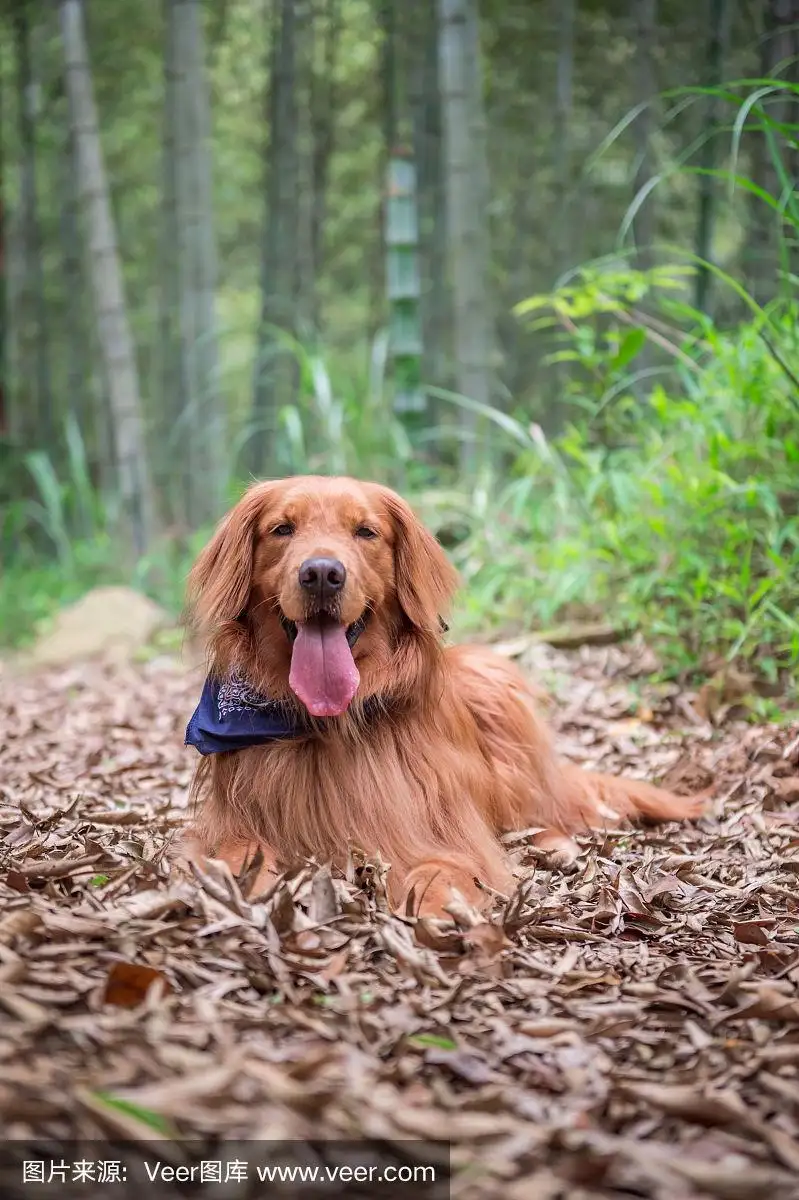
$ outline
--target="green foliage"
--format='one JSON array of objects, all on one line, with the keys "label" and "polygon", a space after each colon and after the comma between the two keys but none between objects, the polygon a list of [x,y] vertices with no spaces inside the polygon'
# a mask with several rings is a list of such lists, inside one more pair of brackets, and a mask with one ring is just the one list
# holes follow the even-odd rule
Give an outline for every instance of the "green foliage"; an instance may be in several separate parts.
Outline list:
[{"label": "green foliage", "polygon": [[450,1038],[434,1034],[419,1034],[408,1037],[408,1045],[420,1049],[426,1049],[431,1048],[445,1050],[457,1050],[457,1043]]},{"label": "green foliage", "polygon": [[115,1096],[107,1091],[95,1090],[89,1094],[97,1105],[120,1113],[164,1137],[171,1138],[175,1136],[175,1129],[169,1118],[126,1099]]},{"label": "green foliage", "polygon": [[[430,517],[442,532],[457,530],[455,553],[467,587],[466,628],[484,625],[489,613],[497,624],[546,625],[567,615],[591,615],[641,627],[675,665],[699,670],[715,656],[755,658],[771,680],[799,657],[797,606],[799,567],[799,447],[796,431],[799,402],[799,301],[792,263],[799,227],[786,159],[795,149],[795,129],[778,121],[764,103],[799,88],[774,81],[751,81],[712,92],[736,110],[731,132],[731,163],[711,174],[727,184],[730,200],[740,191],[757,204],[754,225],[779,241],[780,285],[771,280],[771,301],[765,308],[739,278],[676,247],[672,263],[646,271],[632,269],[620,255],[571,273],[554,292],[524,300],[516,309],[534,336],[545,334],[559,343],[546,361],[556,369],[568,426],[551,440],[527,416],[490,413],[507,446],[510,469],[497,478],[485,472],[465,490],[431,498]],[[752,316],[725,329],[691,307],[687,285],[696,268],[706,270]],[[748,122],[764,138],[774,189],[752,182],[740,172],[741,139]],[[629,229],[634,211],[662,179],[648,181],[622,224]],[[673,168],[684,176],[697,172],[687,157]],[[711,89],[693,89],[705,100]],[[686,101],[683,89],[673,111]]]},{"label": "green foliage", "polygon": [[21,549],[4,568],[0,590],[0,645],[23,646],[29,644],[41,622],[45,621],[59,608],[76,600],[90,588],[105,583],[123,581],[115,565],[113,548],[110,539],[104,537],[96,541],[76,542],[71,545],[71,573],[65,574],[57,559],[28,545]]},{"label": "green foliage", "polygon": [[483,477],[468,495],[448,499],[436,521],[442,529],[456,521],[464,531],[455,552],[467,583],[469,624],[482,623],[489,612],[500,622],[545,625],[568,614],[588,614],[643,627],[649,636],[666,646],[673,662],[699,666],[713,654],[757,656],[768,674],[799,658],[799,621],[795,616],[799,587],[799,444],[796,433],[799,363],[794,332],[799,312],[794,304],[771,318],[767,338],[758,322],[725,333],[708,323],[672,344],[677,367],[666,383],[655,383],[644,404],[634,393],[636,363],[652,325],[666,327],[660,315],[629,328],[630,305],[646,301],[651,312],[657,286],[674,283],[680,275],[624,273],[617,263],[606,274],[593,268],[549,298],[538,297],[520,307],[540,323],[547,308],[565,326],[565,348],[552,357],[574,365],[567,387],[579,414],[562,435],[548,442],[540,428],[497,414],[496,425],[514,441],[512,479],[504,485]]},{"label": "green foliage", "polygon": [[[391,389],[385,375],[386,345],[384,336],[379,338],[365,351],[325,355],[321,350],[308,348],[276,330],[281,338],[284,350],[295,357],[299,370],[297,394],[293,403],[283,405],[277,412],[277,428],[274,432],[276,462],[281,473],[288,475],[306,473],[367,475],[404,485],[413,457],[413,450],[403,425],[394,412]],[[242,429],[238,445],[243,448],[255,431],[252,423],[247,422]]]},{"label": "green foliage", "polygon": [[531,333],[566,333],[565,343],[546,357],[547,365],[567,364],[562,400],[589,414],[592,424],[598,425],[611,404],[617,415],[623,406],[636,408],[630,394],[634,386],[665,369],[645,367],[631,374],[628,368],[640,360],[648,342],[691,368],[694,364],[674,338],[683,341],[683,333],[647,316],[642,306],[656,298],[662,306],[667,296],[676,294],[685,306],[687,285],[696,270],[691,266],[662,265],[647,271],[633,269],[622,259],[614,258],[582,268],[553,293],[529,298],[516,306],[516,315],[527,319]]}]

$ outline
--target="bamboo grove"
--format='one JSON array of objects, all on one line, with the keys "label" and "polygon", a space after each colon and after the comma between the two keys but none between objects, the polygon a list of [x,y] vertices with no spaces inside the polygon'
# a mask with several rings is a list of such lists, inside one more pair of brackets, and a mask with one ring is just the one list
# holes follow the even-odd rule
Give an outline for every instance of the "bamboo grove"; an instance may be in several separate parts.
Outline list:
[{"label": "bamboo grove", "polygon": [[[767,138],[743,135],[738,153],[754,189],[732,195],[714,175],[728,147],[732,120],[714,91],[724,79],[773,76],[797,82],[797,0],[750,4],[721,0],[214,0],[7,0],[0,15],[2,309],[0,313],[0,506],[34,496],[31,455],[44,455],[55,482],[83,462],[88,488],[114,514],[126,552],[141,557],[163,536],[183,536],[217,518],[236,480],[300,466],[324,470],[339,467],[336,426],[304,419],[307,392],[323,407],[348,387],[355,397],[340,420],[340,438],[386,439],[381,414],[369,413],[376,389],[386,396],[412,460],[468,473],[479,456],[481,407],[521,413],[550,432],[562,428],[561,369],[550,371],[548,336],[532,336],[513,308],[530,295],[548,293],[581,264],[614,249],[646,268],[657,244],[673,244],[746,280],[751,295],[767,300],[784,248],[772,214],[751,192],[781,193]],[[412,162],[415,229],[409,305],[418,411],[404,413],[396,400],[400,353],[392,342],[390,179],[394,161]],[[738,316],[741,302],[701,268],[691,303],[721,324]],[[786,129],[794,120],[790,95],[770,109]],[[2,556],[13,556],[19,524],[6,520]],[[384,445],[384,473],[390,473],[397,445]],[[447,406],[447,392],[469,398],[471,405]],[[687,103],[675,99],[679,88],[696,89]]]}]

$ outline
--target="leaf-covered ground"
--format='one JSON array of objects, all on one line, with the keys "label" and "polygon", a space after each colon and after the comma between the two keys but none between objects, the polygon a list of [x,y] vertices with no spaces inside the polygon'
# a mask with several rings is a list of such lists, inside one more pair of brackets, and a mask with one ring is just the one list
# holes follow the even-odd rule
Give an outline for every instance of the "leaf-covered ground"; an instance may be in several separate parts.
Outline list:
[{"label": "leaf-covered ground", "polygon": [[517,837],[509,840],[520,869],[520,889],[487,925],[464,908],[450,926],[404,920],[386,910],[377,869],[370,894],[312,864],[264,898],[252,897],[221,869],[190,880],[171,872],[166,849],[182,822],[193,757],[181,740],[201,679],[165,658],[139,667],[83,666],[3,681],[0,705],[0,1118],[8,1136],[303,1138],[443,1139],[452,1142],[453,1196],[543,1200],[600,1196],[753,1200],[799,1196],[799,728],[751,727],[729,720],[715,731],[698,717],[689,694],[646,685],[647,654],[618,647],[564,654],[528,647],[527,663],[558,698],[553,716],[562,752],[588,764],[667,780],[682,790],[717,785],[707,817],[694,826],[617,832],[586,841],[576,874],[553,874]]}]

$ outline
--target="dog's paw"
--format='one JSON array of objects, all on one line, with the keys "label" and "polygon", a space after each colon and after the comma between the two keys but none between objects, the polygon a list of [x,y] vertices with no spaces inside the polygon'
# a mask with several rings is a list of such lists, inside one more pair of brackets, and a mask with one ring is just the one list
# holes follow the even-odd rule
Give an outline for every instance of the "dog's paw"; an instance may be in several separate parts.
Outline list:
[{"label": "dog's paw", "polygon": [[464,903],[480,912],[491,905],[491,896],[477,886],[474,875],[454,867],[451,863],[430,861],[419,865],[407,877],[400,909],[409,915],[442,919],[452,919],[451,904]]},{"label": "dog's paw", "polygon": [[557,830],[543,830],[532,837],[529,844],[530,853],[535,858],[538,865],[547,870],[554,870],[570,874],[577,870],[577,861],[580,851],[578,845],[571,837]]},{"label": "dog's paw", "polygon": [[257,842],[229,840],[210,847],[189,830],[175,845],[172,858],[173,868],[180,877],[194,877],[194,864],[202,871],[208,862],[222,861],[238,881],[243,894],[247,896],[256,896],[266,891],[274,881],[277,874],[275,860],[271,852]]}]

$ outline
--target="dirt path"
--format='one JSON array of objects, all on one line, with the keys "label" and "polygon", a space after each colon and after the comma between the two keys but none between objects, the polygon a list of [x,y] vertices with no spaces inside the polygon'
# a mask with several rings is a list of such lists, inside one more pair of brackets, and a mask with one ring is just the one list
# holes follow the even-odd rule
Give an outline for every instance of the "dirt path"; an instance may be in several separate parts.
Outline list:
[{"label": "dirt path", "polygon": [[[699,826],[618,833],[586,842],[577,873],[566,877],[537,868],[523,842],[513,846],[528,878],[497,923],[471,928],[468,912],[451,928],[402,922],[343,881],[309,868],[264,901],[251,901],[222,873],[187,882],[171,876],[163,850],[180,823],[193,757],[181,736],[201,681],[165,660],[137,669],[86,667],[4,682],[0,702],[0,1116],[8,1136],[194,1137],[443,1139],[452,1141],[453,1196],[556,1200],[561,1197],[777,1198],[799,1196],[799,904],[799,730],[728,726],[721,735],[692,720],[684,696],[639,685],[640,654],[615,649],[565,656],[539,650],[532,665],[559,697],[555,721],[562,751],[579,761],[698,787],[716,779],[719,797]],[[168,991],[129,1009],[160,976]]]}]

